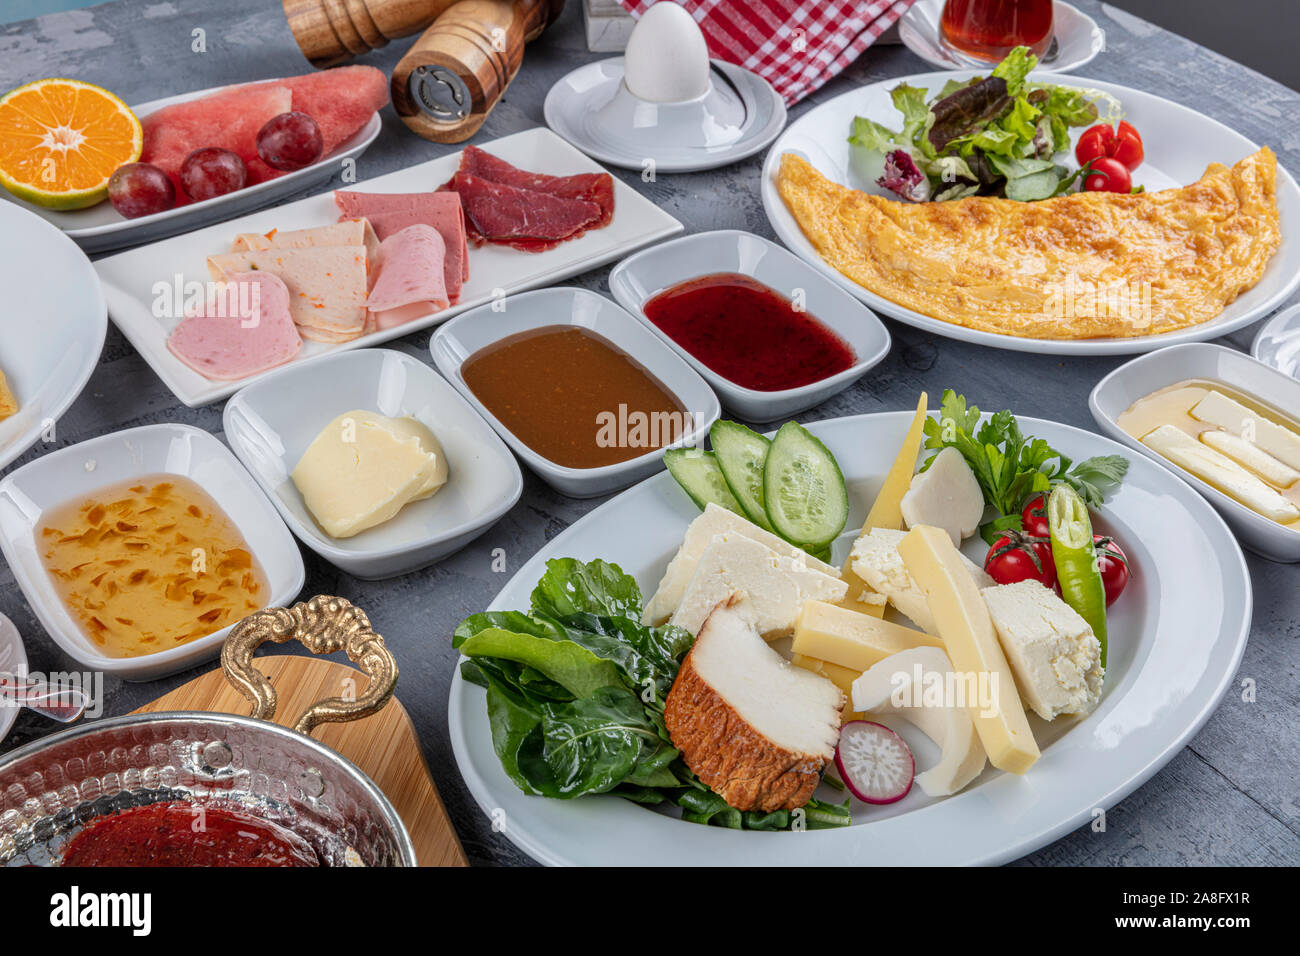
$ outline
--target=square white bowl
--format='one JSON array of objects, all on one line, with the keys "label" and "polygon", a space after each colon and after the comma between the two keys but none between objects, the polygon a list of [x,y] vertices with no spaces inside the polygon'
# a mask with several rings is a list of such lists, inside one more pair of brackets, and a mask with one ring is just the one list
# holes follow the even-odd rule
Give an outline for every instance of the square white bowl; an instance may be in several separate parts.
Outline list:
[{"label": "square white bowl", "polygon": [[[429,366],[401,352],[385,349],[369,349],[338,353],[307,364],[293,366],[247,386],[229,400],[223,414],[226,439],[296,536],[324,559],[359,579],[376,580],[403,574],[431,564],[468,544],[501,518],[520,499],[523,477],[513,456],[489,426],[461,396]],[[332,538],[319,527],[290,476],[313,439],[336,417],[357,408],[392,417],[412,417],[430,428],[443,446],[449,466],[448,481],[433,497],[410,503],[387,522],[347,539]]]},{"label": "square white bowl", "polygon": [[1276,562],[1300,562],[1300,530],[1291,529],[1257,513],[1163,457],[1121,429],[1116,420],[1134,402],[1162,388],[1190,378],[1220,382],[1282,412],[1300,410],[1300,382],[1250,356],[1222,346],[1205,343],[1188,343],[1150,352],[1120,366],[1097,383],[1088,400],[1093,417],[1105,433],[1166,467],[1200,492],[1225,519],[1244,547]]},{"label": "square white bowl", "polygon": [[[489,304],[465,313],[442,326],[432,338],[429,346],[436,366],[531,469],[560,492],[574,498],[594,497],[622,488],[659,470],[664,447],[616,464],[592,468],[570,468],[548,460],[523,443],[473,395],[460,372],[463,362],[481,349],[508,336],[546,326],[577,325],[599,335],[632,358],[665,387],[695,418],[695,428],[670,447],[702,446],[709,428],[721,413],[718,400],[703,378],[628,312],[601,295],[581,288],[564,287],[547,289],[506,297],[500,312]],[[571,369],[562,374],[582,374],[580,369]]]},{"label": "square white bowl", "polygon": [[36,535],[46,513],[104,488],[143,477],[166,474],[186,477],[201,487],[234,524],[268,580],[267,606],[285,606],[298,595],[306,578],[299,549],[267,499],[235,457],[217,438],[200,429],[178,424],[159,424],[119,431],[47,454],[17,469],[0,483],[0,547],[22,592],[47,632],[59,647],[85,667],[128,680],[150,680],[188,668],[217,656],[230,627],[174,648],[132,658],[108,657],[96,648],[69,613],[38,553]]},{"label": "square white bowl", "polygon": [[[770,241],[743,231],[725,230],[690,235],[657,245],[622,260],[610,273],[608,283],[614,298],[695,369],[714,387],[725,407],[750,421],[768,422],[794,415],[822,402],[851,385],[886,356],[892,344],[888,331],[871,310],[790,252]],[[856,362],[847,370],[805,386],[777,391],[760,391],[746,388],[720,375],[687,351],[645,316],[644,303],[660,292],[685,281],[720,273],[736,273],[749,276],[788,297],[802,289],[806,302],[806,313],[830,329],[852,349]]]}]

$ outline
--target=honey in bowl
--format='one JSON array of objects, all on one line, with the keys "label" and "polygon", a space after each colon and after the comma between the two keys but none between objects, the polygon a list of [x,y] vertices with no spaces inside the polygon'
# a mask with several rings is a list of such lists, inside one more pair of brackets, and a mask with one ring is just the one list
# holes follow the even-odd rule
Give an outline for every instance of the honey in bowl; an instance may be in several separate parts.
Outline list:
[{"label": "honey in bowl", "polygon": [[37,549],[62,601],[92,645],[109,658],[137,657],[177,647],[226,627],[267,606],[268,581],[233,522],[197,484],[181,476],[160,475],[115,485],[51,511],[37,533]]}]

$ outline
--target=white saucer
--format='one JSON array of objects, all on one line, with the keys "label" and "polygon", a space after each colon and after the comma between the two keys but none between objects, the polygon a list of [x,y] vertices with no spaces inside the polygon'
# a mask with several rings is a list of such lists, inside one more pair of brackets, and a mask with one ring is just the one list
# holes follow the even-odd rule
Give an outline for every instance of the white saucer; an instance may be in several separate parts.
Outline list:
[{"label": "white saucer", "polygon": [[[1061,0],[1054,0],[1054,26],[1055,36],[1052,48],[1040,59],[1040,68],[1054,72],[1068,72],[1079,68],[1092,61],[1105,47],[1105,33],[1091,17]],[[984,65],[973,59],[959,58],[941,44],[938,26],[945,0],[917,0],[898,21],[899,38],[911,51],[929,63],[944,69],[967,69]]]},{"label": "white saucer", "polygon": [[[0,671],[26,676],[28,664],[22,640],[16,628],[7,616],[0,614]],[[16,719],[20,708],[0,702],[0,742],[6,736]]]},{"label": "white saucer", "polygon": [[775,139],[786,123],[785,103],[768,82],[752,72],[717,59],[711,60],[713,88],[707,96],[682,104],[657,104],[635,99],[623,84],[624,59],[617,57],[582,66],[559,80],[550,90],[543,105],[546,123],[558,134],[594,159],[624,168],[646,170],[651,160],[655,172],[692,172],[725,166],[762,151]]},{"label": "white saucer", "polygon": [[1251,354],[1259,361],[1295,378],[1300,379],[1300,303],[1284,309],[1264,324],[1257,334],[1252,345]]}]

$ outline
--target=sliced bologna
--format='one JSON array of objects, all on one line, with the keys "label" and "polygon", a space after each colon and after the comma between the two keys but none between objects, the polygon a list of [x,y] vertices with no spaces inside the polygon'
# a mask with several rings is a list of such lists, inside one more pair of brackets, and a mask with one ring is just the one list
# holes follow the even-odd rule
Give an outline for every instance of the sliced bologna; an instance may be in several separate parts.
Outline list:
[{"label": "sliced bologna", "polygon": [[286,363],[299,353],[302,341],[290,313],[288,288],[277,276],[264,272],[234,273],[199,312],[184,319],[168,337],[166,343],[169,350],[187,366],[209,379],[221,381],[239,380]]},{"label": "sliced bologna", "polygon": [[453,303],[458,300],[463,282],[469,279],[468,248],[465,219],[459,195],[451,192],[396,194],[365,193],[352,191],[336,191],[333,196],[343,219],[364,217],[370,221],[379,239],[383,240],[409,226],[419,223],[431,226],[440,233],[447,251],[445,262],[445,280],[448,296]]},{"label": "sliced bologna", "polygon": [[381,243],[381,270],[367,301],[373,330],[386,330],[445,308],[450,304],[444,280],[445,245],[439,231],[423,223],[409,226],[393,234]]}]

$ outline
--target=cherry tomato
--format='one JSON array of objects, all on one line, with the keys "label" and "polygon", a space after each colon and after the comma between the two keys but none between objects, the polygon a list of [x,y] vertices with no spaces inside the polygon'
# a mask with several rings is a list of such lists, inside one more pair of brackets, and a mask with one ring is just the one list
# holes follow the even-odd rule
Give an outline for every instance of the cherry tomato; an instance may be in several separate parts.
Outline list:
[{"label": "cherry tomato", "polygon": [[1086,191],[1107,191],[1125,194],[1130,194],[1132,187],[1131,177],[1127,168],[1118,160],[1107,157],[1093,159],[1089,171],[1085,177],[1082,189]]},{"label": "cherry tomato", "polygon": [[1056,586],[1056,571],[1049,538],[1031,535],[1018,531],[1008,531],[996,540],[985,560],[984,568],[997,584],[1010,584],[1029,579],[1037,580],[1049,589]]},{"label": "cherry tomato", "polygon": [[1023,531],[1029,536],[1049,538],[1050,530],[1046,512],[1046,495],[1041,493],[1031,498],[1022,511],[1021,515]]},{"label": "cherry tomato", "polygon": [[1130,569],[1127,557],[1113,538],[1095,533],[1094,542],[1098,559],[1098,569],[1101,574],[1106,596],[1106,605],[1111,606],[1124,590],[1130,578]]},{"label": "cherry tomato", "polygon": [[1092,159],[1112,158],[1124,165],[1130,172],[1137,169],[1144,160],[1144,149],[1141,137],[1135,128],[1126,121],[1122,121],[1114,128],[1105,124],[1095,125],[1084,132],[1076,145],[1076,158],[1081,167]]}]

